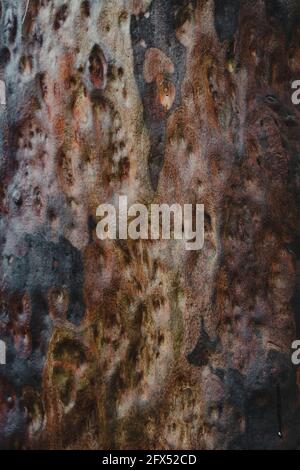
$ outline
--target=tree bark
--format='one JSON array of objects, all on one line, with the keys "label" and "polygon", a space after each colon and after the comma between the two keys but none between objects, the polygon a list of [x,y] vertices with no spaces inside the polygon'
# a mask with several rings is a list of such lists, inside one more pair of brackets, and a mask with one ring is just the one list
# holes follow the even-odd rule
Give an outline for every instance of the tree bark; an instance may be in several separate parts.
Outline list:
[{"label": "tree bark", "polygon": [[[300,159],[299,108],[291,102],[291,82],[300,78],[300,11],[297,0],[120,0],[86,1],[5,0],[1,1],[0,54],[0,77],[6,85],[6,107],[0,108],[1,194],[0,244],[1,251],[0,338],[7,344],[7,365],[0,365],[0,448],[30,448],[62,449],[296,449],[300,445],[299,373],[291,361],[291,342],[300,338],[299,295],[300,273]],[[115,203],[118,195],[127,195],[129,203],[205,204],[205,245],[201,251],[187,251],[181,242],[157,240],[132,240],[100,241],[96,235],[96,210],[100,203]]]}]

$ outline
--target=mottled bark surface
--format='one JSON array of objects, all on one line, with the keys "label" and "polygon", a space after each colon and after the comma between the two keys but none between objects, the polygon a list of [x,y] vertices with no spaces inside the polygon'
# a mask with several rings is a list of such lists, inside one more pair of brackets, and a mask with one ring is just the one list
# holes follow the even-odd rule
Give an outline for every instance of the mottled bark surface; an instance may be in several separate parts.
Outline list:
[{"label": "mottled bark surface", "polygon": [[[0,448],[175,449],[294,449],[300,446],[300,407],[297,369],[291,364],[291,342],[300,338],[300,154],[300,112],[291,102],[291,81],[300,78],[300,51],[299,2],[295,0],[102,0],[29,0],[1,0],[0,78],[6,82],[7,108],[1,108],[1,194],[0,245],[1,249],[0,338],[8,344],[7,365],[0,367]],[[96,236],[96,207],[101,203],[113,203],[119,194],[127,195],[130,203],[205,203],[205,245],[202,251],[190,252],[179,241],[99,241]]]}]

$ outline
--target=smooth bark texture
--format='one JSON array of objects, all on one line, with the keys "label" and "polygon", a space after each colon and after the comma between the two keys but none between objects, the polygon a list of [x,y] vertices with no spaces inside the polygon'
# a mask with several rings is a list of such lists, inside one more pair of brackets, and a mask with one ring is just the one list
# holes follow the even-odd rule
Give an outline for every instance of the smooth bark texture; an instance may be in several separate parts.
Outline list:
[{"label": "smooth bark texture", "polygon": [[[1,249],[0,338],[7,344],[7,365],[0,365],[0,448],[95,449],[257,449],[298,448],[300,436],[299,376],[291,361],[291,343],[300,337],[300,127],[300,112],[291,102],[291,82],[300,78],[300,49],[299,2],[295,0],[84,0],[28,0],[1,0],[0,77],[6,84],[6,108],[0,108],[1,194],[0,245]],[[96,210],[100,203],[114,203],[120,195],[127,195],[129,203],[205,204],[205,244],[203,250],[187,252],[183,241],[153,240],[99,240],[96,235]]]}]

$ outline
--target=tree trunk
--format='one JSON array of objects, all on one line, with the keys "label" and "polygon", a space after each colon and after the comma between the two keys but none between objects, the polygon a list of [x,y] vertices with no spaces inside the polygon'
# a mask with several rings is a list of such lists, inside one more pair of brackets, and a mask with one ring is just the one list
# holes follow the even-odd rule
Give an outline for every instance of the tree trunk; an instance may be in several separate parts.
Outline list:
[{"label": "tree trunk", "polygon": [[[6,104],[0,111],[1,189],[0,245],[1,249],[0,338],[7,346],[6,365],[0,365],[0,447],[4,449],[32,448],[63,449],[282,449],[299,447],[300,415],[297,369],[291,362],[293,340],[300,339],[300,159],[299,108],[291,102],[291,82],[300,78],[300,10],[298,0],[93,0],[87,1],[5,0],[1,1],[0,56],[0,77],[6,84]],[[127,195],[129,204],[205,204],[205,242],[203,250],[187,251],[179,240],[98,240],[96,209],[102,203],[115,204],[119,195]]]}]

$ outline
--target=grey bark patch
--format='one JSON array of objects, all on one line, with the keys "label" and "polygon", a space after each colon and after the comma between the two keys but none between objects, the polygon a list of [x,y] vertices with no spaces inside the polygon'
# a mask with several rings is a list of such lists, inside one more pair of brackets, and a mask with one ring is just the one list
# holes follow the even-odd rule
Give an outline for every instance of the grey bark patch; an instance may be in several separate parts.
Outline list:
[{"label": "grey bark patch", "polygon": [[80,253],[69,241],[61,237],[58,243],[50,242],[40,235],[26,235],[25,240],[28,249],[25,257],[15,258],[10,271],[10,289],[22,292],[29,291],[31,295],[38,292],[46,294],[50,287],[59,287],[63,286],[69,292],[69,306],[67,316],[68,320],[77,325],[80,323],[84,315],[85,308],[83,298],[83,265]]},{"label": "grey bark patch", "polygon": [[[0,376],[3,375],[18,388],[26,384],[39,388],[41,381],[41,375],[50,337],[52,333],[52,322],[49,316],[47,294],[49,287],[64,287],[69,295],[69,305],[67,315],[68,320],[78,325],[84,316],[85,307],[83,297],[83,266],[79,251],[71,245],[69,241],[63,238],[57,243],[47,241],[40,235],[26,235],[25,240],[28,249],[25,256],[14,259],[11,267],[6,268],[8,279],[7,287],[9,302],[16,302],[18,297],[27,292],[29,293],[31,311],[30,328],[32,350],[30,356],[25,358],[18,356],[11,336],[8,331],[4,339],[7,345],[7,365],[0,369]],[[6,322],[8,328],[10,324],[9,318]]]},{"label": "grey bark patch", "polygon": [[[299,407],[295,406],[297,402],[297,389],[295,372],[289,358],[280,352],[271,349],[266,356],[262,356],[255,363],[247,376],[242,375],[238,370],[229,369],[225,380],[227,392],[227,398],[244,417],[245,421],[245,432],[241,434],[231,442],[228,448],[233,449],[268,450],[297,448],[299,438],[297,433],[300,412]],[[281,391],[280,416],[282,423],[278,423],[278,385]],[[278,435],[279,424],[283,426],[282,436]]]},{"label": "grey bark patch", "polygon": [[239,15],[240,9],[240,0],[214,0],[215,10],[214,14],[215,20],[215,27],[218,37],[220,41],[231,40],[237,30],[238,26]]}]

